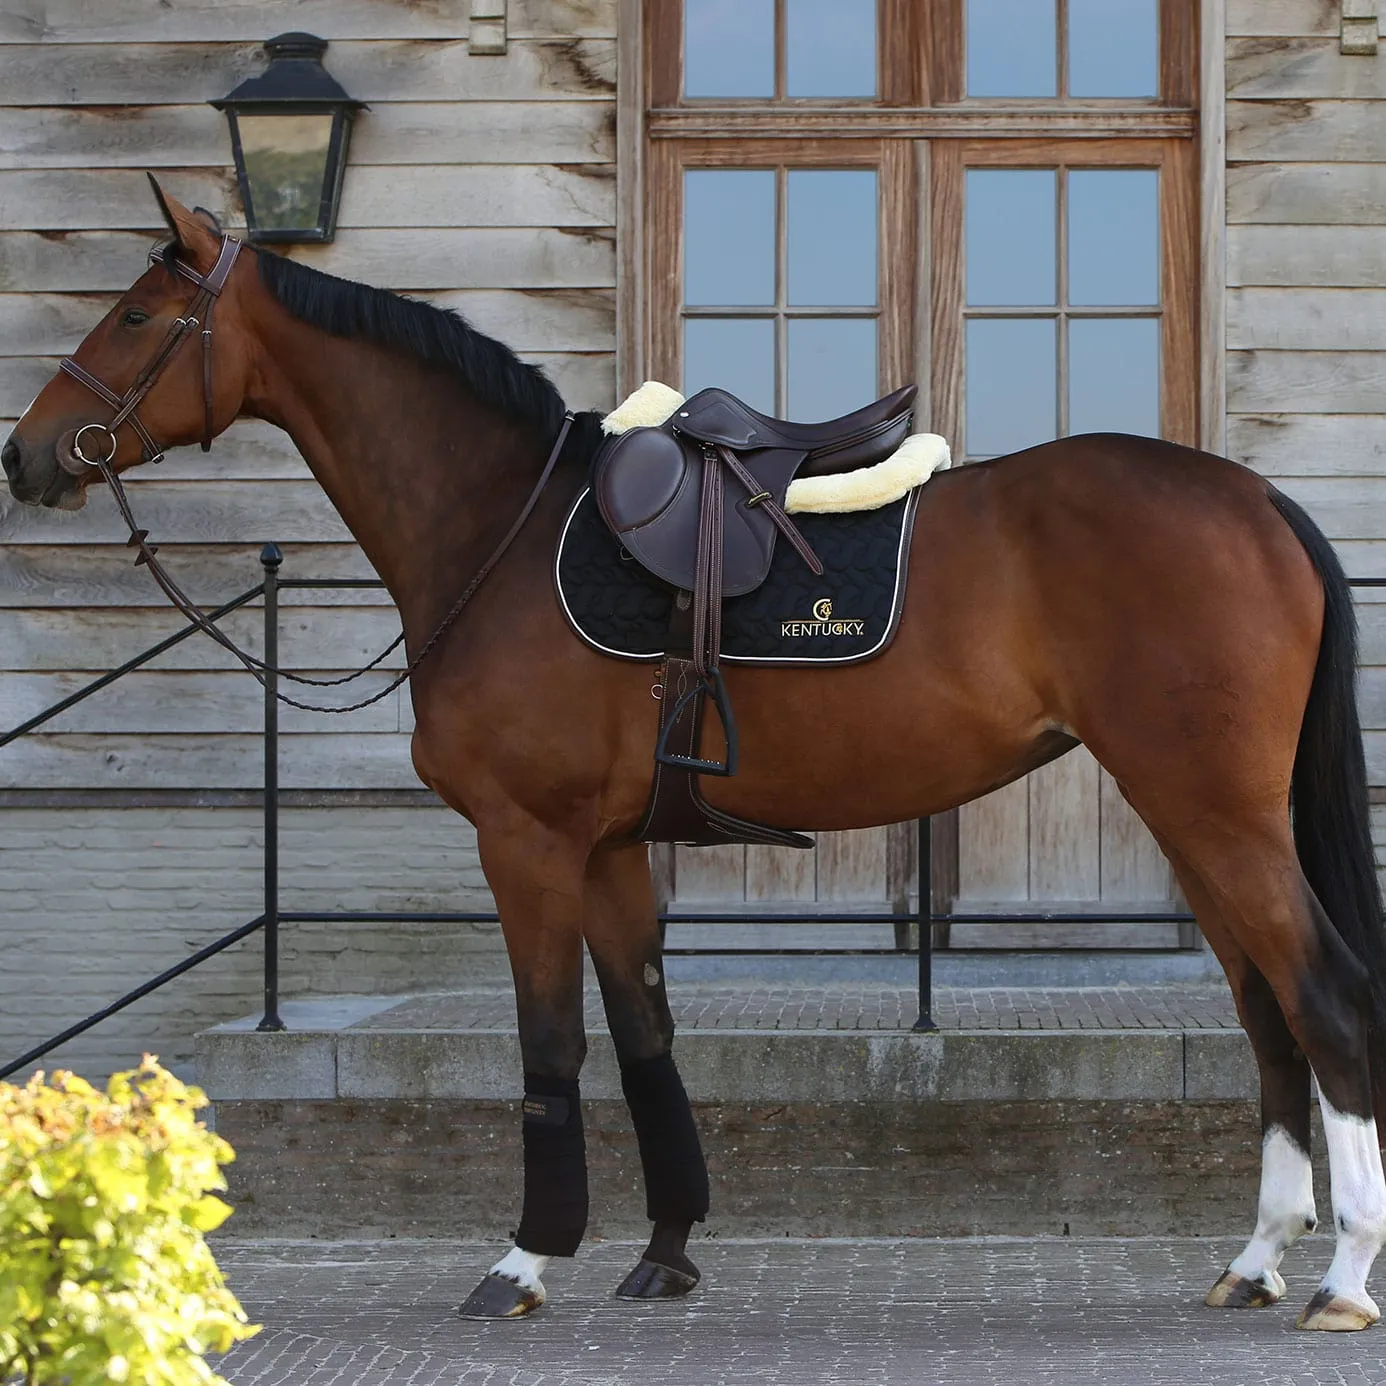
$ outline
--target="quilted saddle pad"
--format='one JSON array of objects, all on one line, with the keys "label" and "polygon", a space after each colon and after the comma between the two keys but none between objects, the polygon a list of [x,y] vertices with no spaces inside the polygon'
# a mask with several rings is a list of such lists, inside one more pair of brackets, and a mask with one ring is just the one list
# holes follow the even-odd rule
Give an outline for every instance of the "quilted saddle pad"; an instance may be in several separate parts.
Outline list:
[{"label": "quilted saddle pad", "polygon": [[[843,515],[796,514],[795,522],[824,565],[824,576],[815,576],[782,538],[777,544],[767,580],[758,589],[723,603],[722,660],[756,665],[843,664],[863,661],[884,652],[893,637],[904,601],[910,542],[919,489],[880,509]],[[555,578],[560,605],[578,637],[600,653],[629,660],[656,661],[665,655],[674,591],[634,562],[604,524],[590,491],[584,491],[568,516],[556,553]]]}]

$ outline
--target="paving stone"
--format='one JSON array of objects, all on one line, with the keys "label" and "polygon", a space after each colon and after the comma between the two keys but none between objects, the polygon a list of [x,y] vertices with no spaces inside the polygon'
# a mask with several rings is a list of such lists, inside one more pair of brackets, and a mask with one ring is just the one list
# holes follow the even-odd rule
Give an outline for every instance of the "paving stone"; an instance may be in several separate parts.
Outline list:
[{"label": "paving stone", "polygon": [[[935,988],[932,1017],[940,1029],[1239,1029],[1230,993],[1223,983],[1085,988]],[[670,1005],[680,1030],[909,1030],[919,1009],[915,990],[890,984],[847,982],[824,988],[787,983],[782,985],[679,983],[670,986]],[[515,1000],[507,988],[491,988],[410,998],[359,1021],[348,1028],[366,1030],[514,1030]],[[586,993],[586,1016],[589,1029],[605,1028],[598,992]]]},{"label": "paving stone", "polygon": [[590,1244],[574,1262],[555,1262],[545,1277],[551,1301],[529,1321],[478,1325],[456,1318],[455,1307],[501,1250],[496,1244],[444,1242],[306,1243],[215,1240],[229,1282],[264,1331],[216,1364],[231,1386],[714,1386],[762,1382],[785,1386],[846,1382],[868,1386],[1085,1386],[1095,1382],[1147,1386],[1379,1386],[1386,1381],[1386,1334],[1297,1334],[1293,1319],[1331,1257],[1331,1240],[1321,1235],[1306,1239],[1283,1266],[1291,1291],[1283,1305],[1262,1311],[1220,1312],[1204,1309],[1200,1297],[1241,1243],[1223,1239],[1031,1240],[701,1241],[691,1249],[706,1278],[688,1300],[642,1305],[618,1303],[610,1292],[640,1252],[637,1243]]}]

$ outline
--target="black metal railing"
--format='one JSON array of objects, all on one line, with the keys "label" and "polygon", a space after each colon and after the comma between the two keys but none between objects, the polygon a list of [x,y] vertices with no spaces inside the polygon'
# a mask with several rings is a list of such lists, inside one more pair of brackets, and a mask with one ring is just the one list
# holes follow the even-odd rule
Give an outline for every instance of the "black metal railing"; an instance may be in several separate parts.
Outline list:
[{"label": "black metal railing", "polygon": [[[263,812],[264,816],[263,909],[260,915],[0,1068],[0,1080],[9,1077],[147,995],[255,933],[263,931],[263,1013],[256,1029],[277,1032],[286,1028],[279,1012],[279,934],[281,923],[496,923],[499,916],[488,911],[448,912],[282,911],[279,906],[279,704],[277,693],[279,594],[282,590],[381,589],[384,585],[375,579],[286,579],[279,576],[283,556],[275,544],[266,544],[260,554],[263,582],[207,613],[212,622],[263,598],[264,630],[264,722]],[[926,817],[917,822],[917,903],[913,910],[858,912],[847,909],[823,917],[821,922],[893,925],[894,944],[874,947],[670,948],[669,953],[823,956],[917,954],[919,1011],[914,1030],[932,1032],[932,965],[934,928],[960,923],[1194,923],[1192,914],[1171,912],[1098,913],[1028,911],[977,913],[933,910],[932,821]],[[191,624],[0,736],[0,750],[199,632]],[[667,911],[660,915],[661,925],[688,923],[715,924],[804,922],[804,914],[749,910],[714,912]],[[1386,578],[1352,579],[1358,588],[1386,588]]]}]

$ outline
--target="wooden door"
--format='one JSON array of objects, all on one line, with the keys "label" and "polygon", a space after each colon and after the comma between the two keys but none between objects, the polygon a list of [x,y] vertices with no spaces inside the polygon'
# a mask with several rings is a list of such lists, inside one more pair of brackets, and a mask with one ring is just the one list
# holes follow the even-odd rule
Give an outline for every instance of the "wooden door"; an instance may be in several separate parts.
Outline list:
[{"label": "wooden door", "polygon": [[[1117,430],[1195,442],[1194,287],[1191,147],[1185,141],[977,141],[936,145],[933,158],[934,331],[933,392],[936,426],[949,435],[963,463],[1015,451],[1069,433]],[[1090,754],[1081,747],[1030,776],[957,811],[956,910],[960,913],[1159,913],[1175,906],[1172,874],[1149,833]],[[954,946],[1169,945],[1180,941],[1175,924],[1056,924],[1044,932],[992,923],[954,926]]]},{"label": "wooden door", "polygon": [[[763,411],[807,422],[846,413],[913,378],[915,171],[912,150],[898,141],[666,141],[651,150],[651,224],[678,227],[678,236],[651,236],[652,373],[688,393],[712,384],[731,389]],[[658,857],[664,897],[675,910],[714,911],[754,907],[826,921],[835,910],[882,912],[902,897],[909,829],[885,828],[820,834],[813,852],[760,847],[674,848]],[[878,926],[886,942],[894,938],[889,926]]]},{"label": "wooden door", "polygon": [[[858,342],[835,381],[865,392],[873,340],[879,392],[918,378],[922,387],[917,426],[944,434],[961,462],[1066,433],[1113,427],[1196,443],[1196,5],[1190,0],[1126,6],[992,5],[953,0],[845,0],[833,7],[649,1],[638,100],[643,122],[624,122],[643,155],[643,241],[627,240],[625,304],[638,323],[639,374],[623,371],[630,389],[646,374],[679,385],[725,384],[775,412],[811,416],[817,387],[796,387],[795,340],[825,332]],[[1087,753],[1079,750],[1021,783],[957,812],[936,836],[935,901],[973,909],[1105,909],[1168,905],[1170,878],[1152,841]],[[754,848],[661,850],[660,874],[674,906],[899,904],[912,876],[911,827],[822,836],[813,855]],[[1028,174],[1031,193],[1049,178],[1054,295],[972,301],[966,280],[969,173]],[[823,199],[824,226],[852,228],[853,189],[875,179],[877,296],[802,296],[786,278],[797,259],[794,198],[816,178],[844,194]],[[1048,352],[1053,410],[1046,428],[1018,443],[969,426],[1024,416],[976,363],[990,352],[1031,364]],[[1122,266],[1091,253],[1092,229],[1107,226],[1109,243],[1134,247],[1129,261],[1158,287],[1087,297],[1078,278]],[[1012,269],[1032,264],[1046,223],[1005,211],[1005,177],[982,190],[1000,209],[995,224],[1018,232]],[[1127,359],[1145,363],[1143,407],[1113,411],[1100,369]],[[708,235],[720,225],[727,237],[722,261]],[[863,254],[839,249],[838,264],[860,266]]]}]

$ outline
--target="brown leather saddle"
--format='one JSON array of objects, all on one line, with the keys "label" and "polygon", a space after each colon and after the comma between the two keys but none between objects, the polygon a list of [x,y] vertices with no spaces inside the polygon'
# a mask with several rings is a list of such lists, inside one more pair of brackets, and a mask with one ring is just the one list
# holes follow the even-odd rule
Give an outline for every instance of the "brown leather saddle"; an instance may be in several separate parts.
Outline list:
[{"label": "brown leather saddle", "polygon": [[[796,476],[843,472],[877,463],[892,454],[909,435],[916,389],[911,385],[847,416],[816,424],[799,424],[762,415],[722,389],[709,388],[686,400],[663,425],[633,429],[604,441],[592,462],[593,491],[602,518],[630,556],[658,578],[679,590],[671,623],[662,680],[661,714],[652,797],[637,835],[644,840],[709,844],[741,841],[806,847],[813,841],[799,834],[738,819],[707,806],[697,788],[697,775],[732,776],[739,762],[736,722],[719,668],[722,600],[755,590],[766,580],[778,537],[784,537],[816,574],[823,567],[784,509],[787,489]],[[697,755],[703,709],[711,698],[727,741],[724,761]]]}]

